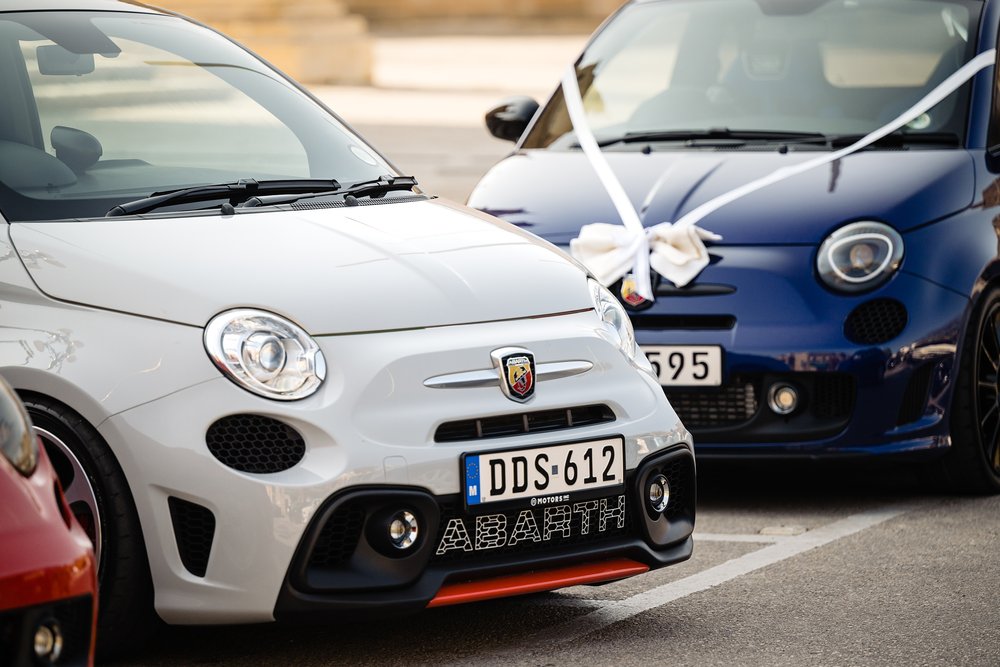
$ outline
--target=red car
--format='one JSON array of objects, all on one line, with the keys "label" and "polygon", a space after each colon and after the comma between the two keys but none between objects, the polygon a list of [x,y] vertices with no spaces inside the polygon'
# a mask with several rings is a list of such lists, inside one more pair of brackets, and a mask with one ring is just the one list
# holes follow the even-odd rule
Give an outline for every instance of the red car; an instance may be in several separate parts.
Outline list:
[{"label": "red car", "polygon": [[0,548],[0,665],[93,665],[97,608],[96,567],[90,540],[71,514],[45,450],[40,447],[24,408],[7,383],[0,377]]}]

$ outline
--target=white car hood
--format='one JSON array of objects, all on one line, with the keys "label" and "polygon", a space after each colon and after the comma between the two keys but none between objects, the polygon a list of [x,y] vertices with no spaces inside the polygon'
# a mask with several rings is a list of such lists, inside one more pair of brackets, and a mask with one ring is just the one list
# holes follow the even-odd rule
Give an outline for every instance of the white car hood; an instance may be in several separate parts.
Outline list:
[{"label": "white car hood", "polygon": [[256,307],[288,317],[314,335],[451,325],[545,315],[592,307],[580,266],[552,246],[504,222],[446,201],[430,201],[294,211],[272,211],[223,216],[132,218],[11,224],[11,238],[37,286],[50,297],[86,305],[199,326],[221,311],[238,307]]}]

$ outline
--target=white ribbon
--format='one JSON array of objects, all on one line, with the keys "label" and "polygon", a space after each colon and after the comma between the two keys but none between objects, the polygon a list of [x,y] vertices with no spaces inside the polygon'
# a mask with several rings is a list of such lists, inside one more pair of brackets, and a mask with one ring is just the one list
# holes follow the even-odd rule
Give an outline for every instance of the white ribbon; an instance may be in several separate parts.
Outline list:
[{"label": "white ribbon", "polygon": [[622,186],[607,161],[587,123],[574,66],[569,67],[561,82],[568,113],[578,141],[620,217],[622,225],[599,223],[583,226],[578,237],[570,242],[570,253],[584,264],[603,284],[608,285],[631,271],[636,281],[636,292],[645,299],[653,300],[649,270],[650,266],[680,287],[694,279],[709,262],[703,240],[721,240],[720,236],[694,226],[702,219],[725,205],[770,185],[843,158],[868,146],[911,122],[940,102],[979,72],[996,62],[996,48],[978,55],[956,71],[910,108],[888,123],[847,147],[792,166],[779,168],[769,174],[713,198],[684,215],[674,223],[665,222],[646,229]]}]

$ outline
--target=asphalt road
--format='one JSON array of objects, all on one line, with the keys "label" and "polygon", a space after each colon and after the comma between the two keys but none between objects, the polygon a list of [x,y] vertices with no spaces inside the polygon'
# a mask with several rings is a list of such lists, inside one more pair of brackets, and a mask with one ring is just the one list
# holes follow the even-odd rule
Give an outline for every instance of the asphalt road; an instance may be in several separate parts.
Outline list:
[{"label": "asphalt road", "polygon": [[413,616],[356,623],[165,629],[131,665],[548,665],[1000,665],[1000,523],[1000,498],[958,497],[931,492],[909,470],[803,466],[712,466],[701,464],[695,555],[682,564],[599,587],[576,587],[557,592],[429,611]]}]

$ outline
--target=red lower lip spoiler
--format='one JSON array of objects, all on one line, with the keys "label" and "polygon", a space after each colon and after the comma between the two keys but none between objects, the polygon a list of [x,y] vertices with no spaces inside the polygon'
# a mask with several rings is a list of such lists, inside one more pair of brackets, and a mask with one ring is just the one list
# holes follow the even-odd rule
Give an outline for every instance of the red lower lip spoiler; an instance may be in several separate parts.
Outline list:
[{"label": "red lower lip spoiler", "polygon": [[428,604],[428,608],[452,605],[553,590],[569,586],[607,582],[640,574],[649,570],[648,566],[633,560],[624,558],[604,561],[496,577],[468,582],[446,584]]}]

